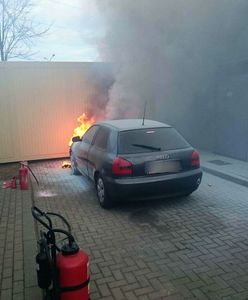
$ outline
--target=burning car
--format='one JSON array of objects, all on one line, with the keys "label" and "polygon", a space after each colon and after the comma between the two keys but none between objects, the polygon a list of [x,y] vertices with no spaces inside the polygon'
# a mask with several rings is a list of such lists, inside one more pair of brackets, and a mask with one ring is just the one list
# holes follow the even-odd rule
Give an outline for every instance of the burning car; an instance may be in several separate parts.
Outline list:
[{"label": "burning car", "polygon": [[116,200],[151,199],[175,196],[188,195],[198,188],[202,177],[202,172],[200,168],[200,164],[199,153],[171,126],[157,121],[147,120],[143,123],[141,119],[128,119],[124,120],[116,120],[94,123],[81,138],[79,136],[73,137],[70,151],[70,155],[72,170],[74,174],[80,173],[88,177],[95,183],[97,195],[100,205],[104,208],[109,208]]}]

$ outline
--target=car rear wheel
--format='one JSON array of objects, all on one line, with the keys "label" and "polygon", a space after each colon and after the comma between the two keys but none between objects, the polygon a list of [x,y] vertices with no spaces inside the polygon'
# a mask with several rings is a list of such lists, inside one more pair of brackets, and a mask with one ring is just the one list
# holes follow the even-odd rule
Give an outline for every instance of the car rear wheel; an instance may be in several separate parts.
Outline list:
[{"label": "car rear wheel", "polygon": [[72,155],[70,158],[71,162],[71,166],[72,174],[75,175],[79,175],[80,173],[77,167],[77,164],[75,159]]},{"label": "car rear wheel", "polygon": [[182,193],[182,197],[187,197],[191,195],[195,190],[196,189],[189,191],[184,193],[183,195]]},{"label": "car rear wheel", "polygon": [[96,190],[98,199],[101,207],[106,208],[110,208],[112,206],[112,202],[108,194],[107,193],[103,178],[101,176],[97,176],[96,181]]}]

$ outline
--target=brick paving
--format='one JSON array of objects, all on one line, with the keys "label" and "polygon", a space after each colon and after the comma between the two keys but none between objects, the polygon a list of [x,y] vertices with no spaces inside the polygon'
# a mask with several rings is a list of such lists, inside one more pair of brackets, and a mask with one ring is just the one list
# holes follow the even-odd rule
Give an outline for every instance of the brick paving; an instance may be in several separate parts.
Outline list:
[{"label": "brick paving", "polygon": [[[37,287],[35,275],[35,263],[34,258],[36,251],[36,238],[34,228],[34,223],[30,214],[30,208],[32,204],[32,195],[31,190],[24,191],[0,188],[0,272],[0,299],[5,300],[41,299],[41,292]],[[19,164],[9,164],[0,166],[0,186],[2,186],[3,181],[11,178],[18,173]]]},{"label": "brick paving", "polygon": [[[247,188],[206,173],[199,190],[189,197],[167,200],[119,204],[110,210],[104,210],[99,206],[91,184],[81,176],[72,176],[69,170],[61,168],[61,161],[57,160],[30,164],[40,181],[39,189],[33,182],[35,204],[43,209],[61,213],[70,221],[77,240],[81,247],[89,253],[91,262],[91,299],[198,299],[248,299],[248,197]],[[29,217],[30,243],[33,238],[33,223],[27,213],[30,208],[32,198],[29,192],[21,192],[6,190],[1,192],[1,240],[6,239],[6,232],[12,232],[10,243],[1,243],[0,248],[2,261],[7,262],[1,275],[2,299],[21,299],[40,299],[22,292],[25,287],[25,276],[22,268],[23,256],[25,266],[25,245],[23,249],[24,253],[17,250],[13,243],[26,245],[17,230],[21,226],[23,232],[28,229],[22,224]],[[31,259],[35,256],[30,254],[30,280],[36,280],[35,275],[32,271]],[[4,254],[9,246],[12,250],[11,260]],[[10,262],[20,270],[18,276]],[[21,217],[14,216],[19,208]],[[20,200],[11,195],[20,195]],[[19,217],[22,225],[17,225]],[[15,242],[14,236],[20,236]],[[19,253],[16,257],[14,253]]]},{"label": "brick paving", "polygon": [[39,189],[34,185],[35,204],[44,209],[61,213],[69,220],[80,246],[89,253],[91,262],[91,299],[215,299],[248,299],[248,197],[247,188],[204,173],[203,182],[199,190],[189,197],[152,202],[120,204],[110,210],[104,210],[99,206],[91,184],[81,176],[72,176],[69,170],[60,169],[61,161],[35,163],[33,167],[42,185]]}]

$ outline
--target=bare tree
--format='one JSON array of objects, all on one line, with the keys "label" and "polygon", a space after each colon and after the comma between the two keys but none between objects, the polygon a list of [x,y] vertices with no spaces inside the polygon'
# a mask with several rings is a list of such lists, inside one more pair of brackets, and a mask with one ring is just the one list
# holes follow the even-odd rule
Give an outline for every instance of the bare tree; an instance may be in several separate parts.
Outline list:
[{"label": "bare tree", "polygon": [[34,53],[31,52],[31,48],[33,45],[35,39],[43,36],[49,29],[48,28],[41,30],[40,25],[32,20],[31,14],[34,4],[32,0],[0,0],[0,49],[1,61],[6,61],[12,58],[23,58],[27,59],[31,57]]}]

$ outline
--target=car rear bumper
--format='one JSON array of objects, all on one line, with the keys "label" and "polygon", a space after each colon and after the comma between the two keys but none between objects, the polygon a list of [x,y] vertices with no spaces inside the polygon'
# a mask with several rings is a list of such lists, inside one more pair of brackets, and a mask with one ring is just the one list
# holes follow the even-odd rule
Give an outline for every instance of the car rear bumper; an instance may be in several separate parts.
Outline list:
[{"label": "car rear bumper", "polygon": [[183,195],[184,194],[190,193],[197,189],[201,181],[202,177],[202,173],[201,169],[196,169],[185,172],[174,174],[155,176],[144,177],[122,178],[117,179],[109,177],[105,178],[105,182],[107,190],[109,195],[113,200],[118,199],[130,200],[135,199],[143,199],[141,200]]}]

